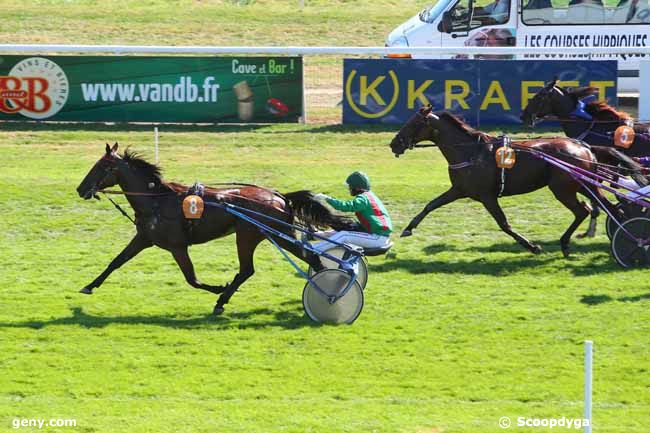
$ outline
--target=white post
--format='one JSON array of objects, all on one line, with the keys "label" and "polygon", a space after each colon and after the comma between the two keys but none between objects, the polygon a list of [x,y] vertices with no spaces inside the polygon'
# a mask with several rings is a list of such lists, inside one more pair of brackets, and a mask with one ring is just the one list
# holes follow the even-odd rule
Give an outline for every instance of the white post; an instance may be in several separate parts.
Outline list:
[{"label": "white post", "polygon": [[302,110],[301,123],[306,125],[307,121],[307,100],[306,95],[305,72],[305,60],[304,56],[301,56],[302,70]]},{"label": "white post", "polygon": [[159,141],[158,126],[154,127],[154,158],[155,164],[158,164],[159,160]]},{"label": "white post", "polygon": [[585,403],[584,410],[584,419],[588,420],[588,424],[585,428],[584,433],[591,433],[592,429],[591,427],[592,421],[592,376],[593,354],[593,342],[589,340],[585,340],[585,346],[584,369],[585,369],[584,398]]}]

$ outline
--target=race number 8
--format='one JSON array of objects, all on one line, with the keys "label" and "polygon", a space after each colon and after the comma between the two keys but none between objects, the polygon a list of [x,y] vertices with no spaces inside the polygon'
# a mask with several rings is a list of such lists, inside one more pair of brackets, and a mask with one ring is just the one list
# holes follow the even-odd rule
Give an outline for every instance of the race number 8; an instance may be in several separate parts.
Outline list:
[{"label": "race number 8", "polygon": [[204,210],[204,203],[201,197],[195,195],[191,195],[186,197],[183,201],[183,212],[186,219],[200,219]]}]

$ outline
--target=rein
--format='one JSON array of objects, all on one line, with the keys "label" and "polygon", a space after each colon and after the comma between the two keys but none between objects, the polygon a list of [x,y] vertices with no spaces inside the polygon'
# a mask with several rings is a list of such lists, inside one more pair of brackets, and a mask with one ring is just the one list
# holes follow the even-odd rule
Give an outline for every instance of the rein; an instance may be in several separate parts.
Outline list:
[{"label": "rein", "polygon": [[[110,201],[119,212],[135,225],[137,224],[134,219],[117,203],[108,195],[112,194],[114,195],[137,196],[141,196],[156,197],[174,195],[179,195],[179,193],[172,191],[161,193],[129,192],[131,191],[119,191],[104,189],[96,190],[107,196],[106,198]],[[240,199],[267,207],[272,207],[273,209],[286,215],[290,215],[290,213],[283,209],[279,209],[268,205],[274,200],[270,200],[266,202],[249,198],[244,196],[225,192],[221,192],[217,193],[207,194],[213,196],[218,202],[223,201],[218,195]],[[287,201],[283,196],[270,189],[258,187],[263,190],[270,192],[279,197]],[[236,185],[256,187],[256,185],[248,184],[243,184],[223,183],[223,185]]]},{"label": "rein", "polygon": [[106,194],[122,195],[139,196],[151,196],[149,197],[162,196],[176,194],[175,192],[157,193],[134,192],[124,191],[118,191],[105,189],[101,189],[96,191]]},{"label": "rein", "polygon": [[[594,124],[603,123],[620,123],[625,124],[626,119],[620,119],[614,120],[590,120],[574,118],[565,118],[559,117],[555,115],[546,115],[536,119],[552,121],[564,122],[577,123],[590,123]],[[627,119],[628,121],[633,119]]]},{"label": "rein", "polygon": [[[617,166],[596,161],[592,161],[587,159],[571,155],[566,155],[573,159],[591,163],[595,166],[615,170],[623,170],[632,173],[638,173],[642,174],[643,170]],[[454,164],[449,164],[448,167],[451,170],[456,170],[468,167],[474,165],[475,161],[471,160]],[[514,149],[514,150],[532,154],[539,151],[538,150],[518,145],[512,142],[510,146]],[[473,146],[478,143],[473,142],[455,143],[453,146]],[[498,143],[500,138],[495,138],[484,144],[490,145]],[[439,147],[435,144],[429,145],[421,145],[417,144],[412,147],[420,148],[418,147]],[[527,137],[522,137],[521,140],[527,140],[532,139]],[[544,138],[543,136],[538,138]]]},{"label": "rein", "polygon": [[[113,199],[108,196],[107,197],[107,198],[121,214],[131,221],[134,225],[136,225],[135,220],[131,218],[129,214],[116,203]],[[102,193],[107,194],[106,192],[102,191],[101,190]]]}]

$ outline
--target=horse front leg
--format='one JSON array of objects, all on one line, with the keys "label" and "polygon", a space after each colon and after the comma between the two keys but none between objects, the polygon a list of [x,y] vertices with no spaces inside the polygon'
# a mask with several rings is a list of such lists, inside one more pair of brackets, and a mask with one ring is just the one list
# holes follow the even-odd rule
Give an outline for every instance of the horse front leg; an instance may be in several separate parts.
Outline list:
[{"label": "horse front leg", "polygon": [[221,294],[228,287],[211,285],[200,282],[196,276],[193,264],[190,257],[186,246],[184,247],[172,249],[171,252],[174,258],[182,272],[188,284],[195,288],[202,289],[215,294]]},{"label": "horse front leg", "polygon": [[120,253],[111,262],[108,266],[97,278],[80,290],[80,293],[87,294],[93,294],[93,289],[99,287],[112,272],[120,267],[134,257],[143,250],[152,246],[152,243],[146,238],[138,233]]},{"label": "horse front leg", "polygon": [[452,186],[451,188],[427,204],[423,210],[419,214],[415,216],[403,231],[400,237],[406,237],[411,236],[413,231],[429,213],[436,209],[452,202],[458,199],[466,197],[467,196],[460,191]]},{"label": "horse front leg", "polygon": [[533,253],[537,254],[541,253],[542,249],[539,245],[532,243],[527,239],[513,230],[509,224],[506,217],[497,200],[496,197],[491,197],[486,199],[481,200],[481,202],[497,223],[502,231],[514,238],[518,243]]}]

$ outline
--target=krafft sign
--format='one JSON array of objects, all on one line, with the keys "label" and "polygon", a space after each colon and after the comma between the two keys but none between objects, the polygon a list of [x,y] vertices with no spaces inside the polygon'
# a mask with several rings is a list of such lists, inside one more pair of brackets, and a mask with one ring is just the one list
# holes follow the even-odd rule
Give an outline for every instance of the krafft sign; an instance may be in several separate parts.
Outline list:
[{"label": "krafft sign", "polygon": [[298,121],[303,111],[302,59],[298,57],[102,57],[53,56],[48,57],[2,56],[0,60],[0,120],[110,121],[173,122],[204,123],[222,122],[227,123],[254,122],[265,123]]},{"label": "krafft sign", "polygon": [[598,87],[600,96],[616,104],[617,61],[549,61],[527,60],[450,60],[373,59],[369,60],[345,59],[344,64],[344,90],[343,123],[379,123],[400,124],[406,121],[417,107],[429,104],[433,105],[435,110],[445,110],[461,115],[473,125],[490,124],[519,124],[521,111],[545,82],[557,77],[561,79],[561,85],[568,87],[589,86]]}]

